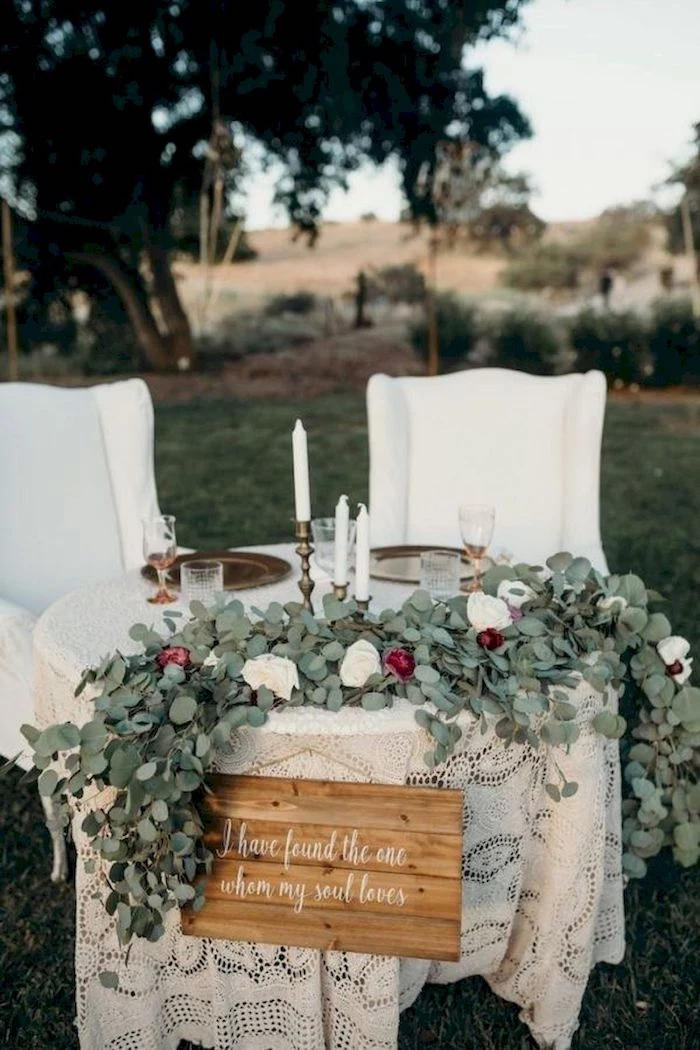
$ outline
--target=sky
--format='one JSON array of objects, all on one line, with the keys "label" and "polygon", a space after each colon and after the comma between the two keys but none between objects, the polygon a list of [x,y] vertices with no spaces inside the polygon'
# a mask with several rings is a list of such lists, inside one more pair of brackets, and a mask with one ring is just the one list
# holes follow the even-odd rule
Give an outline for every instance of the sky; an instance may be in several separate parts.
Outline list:
[{"label": "sky", "polygon": [[[467,55],[467,65],[483,65],[489,92],[512,94],[533,124],[534,138],[513,148],[505,166],[530,173],[537,190],[532,206],[545,221],[590,218],[612,205],[650,197],[654,187],[667,176],[670,162],[687,157],[694,123],[700,120],[700,0],[532,0],[524,15],[524,28],[516,42],[492,41]],[[402,205],[397,166],[390,164],[381,169],[365,168],[351,176],[349,192],[333,191],[323,217],[347,222],[370,210],[384,219],[397,219]],[[273,174],[259,174],[249,181],[247,199],[248,224],[251,229],[286,224],[285,215],[272,207]]]}]

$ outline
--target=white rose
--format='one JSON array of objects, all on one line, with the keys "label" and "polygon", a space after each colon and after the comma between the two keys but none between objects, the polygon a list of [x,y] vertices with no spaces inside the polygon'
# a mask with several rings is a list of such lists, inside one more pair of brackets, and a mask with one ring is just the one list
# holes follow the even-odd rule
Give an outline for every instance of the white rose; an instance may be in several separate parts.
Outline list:
[{"label": "white rose", "polygon": [[502,599],[509,605],[519,610],[524,603],[536,597],[536,592],[528,585],[518,580],[502,580],[498,587],[498,598]]},{"label": "white rose", "polygon": [[219,662],[219,658],[215,654],[212,649],[204,661],[202,665],[204,667],[217,666]]},{"label": "white rose", "polygon": [[688,657],[690,645],[686,639],[680,636],[671,636],[657,643],[657,652],[668,669],[678,664],[681,668],[671,675],[672,679],[681,686],[690,678],[693,659]]},{"label": "white rose", "polygon": [[362,687],[371,675],[381,672],[381,663],[377,649],[368,641],[360,639],[348,648],[340,666],[339,672],[342,684],[349,687]]},{"label": "white rose", "polygon": [[299,682],[297,666],[292,660],[272,654],[263,654],[245,662],[241,673],[244,680],[253,690],[265,686],[276,696],[286,700],[291,699],[292,690],[299,687]]},{"label": "white rose", "polygon": [[467,605],[467,615],[470,623],[478,632],[491,628],[499,630],[509,626],[512,622],[512,618],[506,602],[499,597],[493,597],[480,592],[475,592],[470,594]]},{"label": "white rose", "polygon": [[623,597],[619,595],[607,596],[601,599],[598,603],[598,607],[603,610],[612,612],[618,615],[628,607],[628,601]]}]

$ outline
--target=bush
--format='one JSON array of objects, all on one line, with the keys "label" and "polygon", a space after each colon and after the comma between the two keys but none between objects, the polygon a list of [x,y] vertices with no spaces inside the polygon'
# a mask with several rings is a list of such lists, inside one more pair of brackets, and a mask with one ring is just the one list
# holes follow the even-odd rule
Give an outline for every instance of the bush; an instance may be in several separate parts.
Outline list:
[{"label": "bush", "polygon": [[[478,329],[475,309],[462,301],[452,293],[439,293],[436,298],[436,304],[439,352],[440,362],[452,364],[465,359],[475,345],[478,337]],[[410,341],[422,359],[427,361],[428,351],[428,329],[426,316],[423,316],[410,327],[409,334]]]},{"label": "bush", "polygon": [[492,317],[487,328],[487,338],[490,346],[487,363],[491,366],[518,370],[538,375],[554,375],[560,354],[559,340],[553,325],[543,317],[529,310],[513,309]]},{"label": "bush", "polygon": [[583,259],[580,252],[576,247],[559,244],[538,243],[531,246],[521,252],[503,271],[502,279],[507,286],[526,291],[536,291],[549,288],[560,290],[575,290],[578,285],[580,272],[583,266]]},{"label": "bush", "polygon": [[273,353],[313,341],[319,334],[319,325],[311,318],[299,315],[271,316],[253,311],[242,311],[225,316],[221,319],[212,333],[197,340],[202,368],[214,369],[230,360],[236,360],[259,353]]},{"label": "bush", "polygon": [[313,312],[317,304],[316,295],[311,291],[301,290],[291,294],[279,294],[272,297],[268,302],[265,308],[265,313],[270,317],[278,317],[285,314],[305,315]]},{"label": "bush", "polygon": [[649,348],[649,340],[646,327],[641,317],[633,312],[614,313],[609,311],[597,312],[591,309],[584,309],[573,320],[569,330],[571,345],[576,354],[576,370],[599,369],[604,372],[610,386],[617,379],[627,384],[644,381],[652,369]]},{"label": "bush", "polygon": [[616,207],[606,210],[591,227],[588,233],[583,235],[579,241],[579,246],[587,265],[591,270],[598,271],[604,268],[627,269],[640,259],[649,245],[651,236],[650,215],[648,206],[638,205]]},{"label": "bush", "polygon": [[396,266],[385,266],[371,273],[369,283],[369,298],[374,299],[383,296],[391,303],[395,304],[400,303],[415,304],[422,303],[425,299],[426,288],[425,277],[414,264],[407,264]]},{"label": "bush", "polygon": [[664,299],[654,305],[649,333],[649,344],[654,368],[650,381],[654,386],[664,387],[686,383],[695,384],[700,383],[700,322],[693,314],[691,302],[687,299]]}]

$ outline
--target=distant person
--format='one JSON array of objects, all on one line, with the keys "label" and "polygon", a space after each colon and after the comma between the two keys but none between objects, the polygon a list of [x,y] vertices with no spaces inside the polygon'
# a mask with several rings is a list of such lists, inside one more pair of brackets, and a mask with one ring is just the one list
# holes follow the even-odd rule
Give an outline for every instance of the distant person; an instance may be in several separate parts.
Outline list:
[{"label": "distant person", "polygon": [[612,271],[607,266],[600,272],[599,283],[599,292],[601,296],[604,308],[610,309],[610,297],[612,292],[614,281]]}]

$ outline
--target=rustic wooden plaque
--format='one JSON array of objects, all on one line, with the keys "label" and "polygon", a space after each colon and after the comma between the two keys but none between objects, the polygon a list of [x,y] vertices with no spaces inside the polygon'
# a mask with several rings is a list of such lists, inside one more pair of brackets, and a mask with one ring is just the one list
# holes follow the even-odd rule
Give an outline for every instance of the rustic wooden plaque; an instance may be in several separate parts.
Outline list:
[{"label": "rustic wooden plaque", "polygon": [[454,961],[459,960],[461,919],[462,793],[456,790],[258,777],[215,775],[208,781],[212,792],[204,801],[205,841],[215,855],[213,871],[207,882],[205,905],[198,913],[187,907],[182,913],[182,930],[189,935],[324,949]]}]

